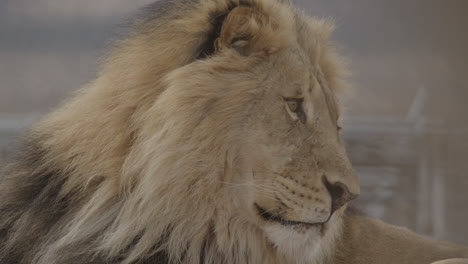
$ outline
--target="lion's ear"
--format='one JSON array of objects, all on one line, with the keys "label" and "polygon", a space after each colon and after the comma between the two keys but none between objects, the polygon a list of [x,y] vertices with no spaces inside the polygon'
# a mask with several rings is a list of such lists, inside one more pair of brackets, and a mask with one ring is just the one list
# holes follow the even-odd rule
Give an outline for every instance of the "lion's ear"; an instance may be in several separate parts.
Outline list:
[{"label": "lion's ear", "polygon": [[244,6],[240,6],[233,9],[224,20],[221,29],[219,37],[215,40],[214,45],[215,52],[219,52],[227,48],[231,48],[246,56],[258,52],[264,48],[259,45],[258,39],[264,19],[260,13],[251,7]]}]

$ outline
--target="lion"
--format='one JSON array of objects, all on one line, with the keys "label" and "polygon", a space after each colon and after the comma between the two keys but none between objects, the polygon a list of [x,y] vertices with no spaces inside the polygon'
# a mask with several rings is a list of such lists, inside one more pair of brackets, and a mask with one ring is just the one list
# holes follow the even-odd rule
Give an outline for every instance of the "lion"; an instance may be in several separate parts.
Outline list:
[{"label": "lion", "polygon": [[429,263],[445,259],[468,257],[468,248],[444,242],[438,242],[351,212],[346,205],[360,194],[359,183],[340,138],[339,120],[341,112],[336,95],[345,84],[343,62],[329,39],[333,29],[333,21],[309,17],[287,2],[272,0],[176,0],[159,2],[150,6],[134,23],[134,32],[116,44],[97,78],[70,100],[31,129],[17,158],[5,169],[0,184],[0,262],[12,264],[115,263],[221,263],[232,264],[255,263],[275,264],[286,263]]}]

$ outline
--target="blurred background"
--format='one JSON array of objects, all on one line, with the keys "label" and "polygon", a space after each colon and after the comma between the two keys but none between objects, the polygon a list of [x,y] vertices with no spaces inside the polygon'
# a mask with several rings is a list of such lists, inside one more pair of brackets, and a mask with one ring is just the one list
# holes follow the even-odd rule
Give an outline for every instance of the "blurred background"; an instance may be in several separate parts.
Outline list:
[{"label": "blurred background", "polygon": [[[436,238],[468,244],[468,102],[468,15],[468,0],[436,0],[296,0],[296,4],[310,14],[322,17],[334,16],[338,27],[334,39],[344,54],[350,58],[353,90],[341,98],[346,110],[343,134],[352,160],[361,180],[362,194],[357,205],[367,214]],[[71,96],[74,91],[94,78],[101,58],[110,44],[125,32],[122,26],[138,9],[154,0],[1,0],[0,5],[0,165],[11,152],[14,139],[33,123],[52,110],[65,98]]]}]

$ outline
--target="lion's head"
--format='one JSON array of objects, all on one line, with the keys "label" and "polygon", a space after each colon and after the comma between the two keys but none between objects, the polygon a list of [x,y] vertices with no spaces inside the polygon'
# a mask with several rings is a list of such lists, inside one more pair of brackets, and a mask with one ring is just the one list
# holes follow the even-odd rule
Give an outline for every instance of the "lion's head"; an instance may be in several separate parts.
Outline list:
[{"label": "lion's head", "polygon": [[[338,120],[340,114],[337,100],[334,94],[337,85],[331,63],[326,33],[332,27],[327,23],[308,19],[294,13],[284,14],[292,10],[271,12],[257,7],[242,6],[233,9],[224,21],[217,43],[228,43],[215,54],[222,63],[229,61],[231,67],[236,63],[246,63],[245,56],[257,59],[252,65],[243,65],[235,68],[236,72],[223,72],[205,79],[220,85],[222,96],[222,107],[211,112],[209,118],[223,120],[215,126],[225,126],[234,131],[221,131],[228,143],[237,148],[236,158],[225,165],[226,173],[222,179],[230,201],[238,204],[234,214],[245,214],[246,220],[256,224],[276,249],[290,258],[297,256],[312,259],[316,258],[323,239],[325,244],[321,250],[329,247],[330,242],[337,233],[344,205],[359,194],[359,184],[340,140]],[[197,68],[198,72],[192,76],[203,76],[203,67]],[[179,80],[187,79],[178,75]],[[232,110],[225,112],[227,106]]]},{"label": "lion's head", "polygon": [[204,0],[164,2],[148,10],[151,15],[138,20],[136,32],[118,45],[99,78],[60,111],[53,114],[34,130],[46,153],[42,167],[53,166],[65,179],[59,189],[61,196],[78,196],[73,206],[49,232],[51,238],[41,245],[33,257],[40,263],[63,263],[89,256],[128,263],[157,256],[186,263],[288,263],[317,260],[321,254],[332,247],[334,237],[339,233],[340,217],[347,202],[359,194],[359,184],[340,140],[338,102],[334,95],[340,84],[340,61],[330,46],[328,38],[332,28],[331,22],[306,17],[288,4],[271,0]]}]

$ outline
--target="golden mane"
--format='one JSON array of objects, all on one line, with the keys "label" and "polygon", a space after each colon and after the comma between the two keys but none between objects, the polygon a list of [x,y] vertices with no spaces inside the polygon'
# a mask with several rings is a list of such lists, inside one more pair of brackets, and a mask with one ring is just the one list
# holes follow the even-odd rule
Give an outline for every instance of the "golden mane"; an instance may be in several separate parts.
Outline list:
[{"label": "golden mane", "polygon": [[[212,58],[205,60],[213,51],[212,40],[223,18],[236,6],[252,6],[262,12],[265,25],[256,36],[256,40],[266,54],[287,45],[296,30],[294,24],[303,17],[289,4],[266,0],[232,1],[207,0],[203,1],[164,1],[149,8],[151,15],[137,19],[134,33],[118,43],[109,57],[97,79],[81,90],[74,98],[33,128],[22,158],[8,167],[4,181],[0,184],[2,219],[0,230],[9,233],[7,240],[0,244],[0,258],[6,262],[67,263],[83,259],[127,263],[149,259],[166,259],[171,262],[208,263],[241,263],[246,255],[252,260],[275,262],[267,253],[271,248],[254,227],[247,226],[239,219],[222,220],[216,209],[229,199],[222,186],[230,165],[238,155],[234,137],[243,132],[232,130],[233,124],[240,121],[240,114],[248,114],[242,107],[253,81],[235,72],[249,67],[265,56],[260,54],[241,62]],[[333,84],[337,69],[333,52],[321,57],[328,80]],[[332,28],[328,22],[315,20],[316,42],[325,42]],[[229,82],[231,93],[212,90],[220,81]],[[224,80],[210,78],[216,71],[234,72]],[[214,234],[221,222],[232,235]],[[38,189],[32,197],[22,197],[33,187]],[[206,110],[219,112],[215,118],[206,117]],[[29,235],[27,226],[38,230]],[[34,186],[23,185],[28,178]],[[19,206],[26,206],[23,212],[16,211]],[[33,201],[39,204],[28,206]],[[37,210],[46,210],[48,215]],[[225,248],[218,248],[220,242]]]}]

